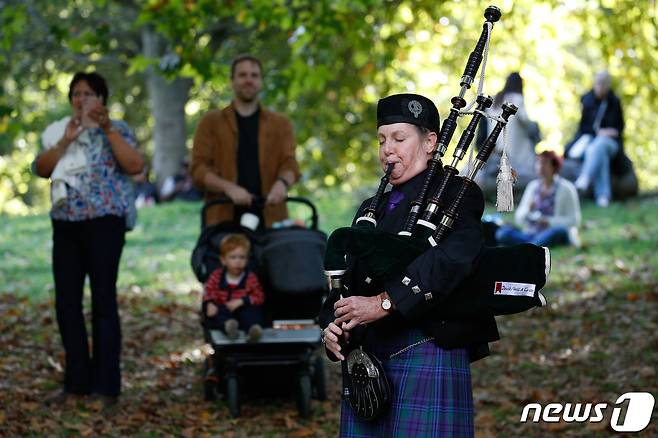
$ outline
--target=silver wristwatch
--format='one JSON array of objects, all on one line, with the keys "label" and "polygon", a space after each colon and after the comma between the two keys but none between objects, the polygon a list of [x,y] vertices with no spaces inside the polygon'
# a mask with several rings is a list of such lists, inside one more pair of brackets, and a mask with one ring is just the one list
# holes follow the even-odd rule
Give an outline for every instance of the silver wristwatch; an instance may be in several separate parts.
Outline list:
[{"label": "silver wristwatch", "polygon": [[381,302],[381,306],[383,310],[388,311],[390,311],[392,307],[392,303],[390,299],[388,298],[384,298]]}]

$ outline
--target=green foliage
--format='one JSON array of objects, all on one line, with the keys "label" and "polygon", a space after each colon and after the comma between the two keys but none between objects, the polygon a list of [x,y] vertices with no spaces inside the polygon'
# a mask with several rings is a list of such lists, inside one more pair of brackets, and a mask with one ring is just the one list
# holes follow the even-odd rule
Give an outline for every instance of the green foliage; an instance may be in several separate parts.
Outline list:
[{"label": "green foliage", "polygon": [[[49,199],[46,198],[47,190],[46,192],[47,183],[46,181],[35,177],[31,170],[31,165],[35,156],[33,152],[17,149],[6,155],[0,155],[0,215],[6,214],[10,215],[23,214],[27,214],[33,211],[43,211],[43,206],[49,205]],[[38,208],[30,207],[28,206],[35,206]]]},{"label": "green foliage", "polygon": [[[238,53],[251,52],[264,60],[265,80],[264,103],[290,115],[295,125],[304,179],[300,189],[309,192],[336,187],[349,194],[379,177],[374,136],[374,108],[379,97],[391,92],[417,91],[433,97],[442,115],[447,114],[467,57],[481,31],[483,4],[471,0],[464,2],[344,0],[247,1],[163,0],[109,2],[98,0],[26,0],[0,11],[0,153],[7,158],[16,148],[34,156],[38,149],[38,133],[64,109],[68,81],[75,70],[97,69],[107,77],[111,87],[112,112],[134,126],[148,156],[152,153],[152,120],[143,86],[144,72],[151,67],[168,77],[187,76],[196,80],[186,107],[190,139],[197,120],[207,109],[225,105],[231,97],[228,76],[229,61]],[[494,26],[485,93],[496,94],[509,72],[520,71],[525,80],[526,103],[530,116],[538,120],[546,139],[538,147],[560,150],[575,131],[579,113],[579,96],[589,89],[593,72],[607,66],[616,80],[614,84],[626,111],[626,148],[637,169],[643,191],[658,188],[658,159],[650,152],[658,149],[653,133],[652,106],[658,97],[656,2],[620,0],[557,3],[546,0],[500,1],[503,18]],[[143,54],[141,31],[150,28],[163,38],[162,52],[153,58]],[[43,194],[30,194],[46,186],[31,183],[27,194],[14,187],[9,193],[30,209]]]}]

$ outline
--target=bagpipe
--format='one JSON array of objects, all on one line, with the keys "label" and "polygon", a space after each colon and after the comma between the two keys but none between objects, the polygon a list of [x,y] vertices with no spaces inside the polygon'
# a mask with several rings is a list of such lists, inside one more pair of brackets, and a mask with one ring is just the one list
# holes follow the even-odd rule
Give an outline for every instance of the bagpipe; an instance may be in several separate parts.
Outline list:
[{"label": "bagpipe", "polygon": [[[495,118],[486,114],[493,101],[489,96],[477,94],[475,111],[469,112],[464,95],[473,82],[484,56],[486,66],[486,56],[491,29],[501,16],[499,8],[491,6],[486,9],[482,32],[474,50],[470,55],[460,81],[461,93],[451,99],[452,107],[437,136],[437,147],[428,164],[422,187],[416,199],[412,203],[403,229],[397,234],[377,230],[377,215],[393,166],[389,165],[381,180],[376,193],[353,226],[336,229],[328,239],[325,256],[325,273],[330,279],[330,302],[350,295],[373,296],[383,292],[385,281],[401,277],[408,265],[424,252],[440,246],[458,223],[463,202],[470,190],[479,190],[474,180],[494,149],[498,138],[508,121],[518,110],[513,104],[503,103],[501,114]],[[478,318],[518,313],[547,303],[540,291],[546,283],[550,267],[550,253],[548,249],[530,244],[521,244],[510,247],[483,247],[472,272],[448,296],[434,307],[432,317],[447,319]],[[496,123],[465,175],[460,177],[457,165],[466,154],[483,117],[492,118]],[[443,166],[441,161],[456,130],[458,116],[473,115],[460,137],[450,164]],[[445,199],[448,187],[461,182],[461,187],[449,206]]]}]

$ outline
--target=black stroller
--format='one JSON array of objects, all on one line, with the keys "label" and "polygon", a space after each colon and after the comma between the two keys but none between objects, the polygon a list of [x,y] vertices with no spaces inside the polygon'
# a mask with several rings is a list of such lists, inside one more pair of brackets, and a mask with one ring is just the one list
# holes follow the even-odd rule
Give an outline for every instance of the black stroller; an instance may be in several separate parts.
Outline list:
[{"label": "black stroller", "polygon": [[265,306],[266,320],[261,340],[257,343],[246,343],[244,335],[236,340],[231,340],[218,330],[203,329],[206,342],[211,344],[213,352],[204,362],[204,399],[216,400],[218,392],[224,392],[231,416],[240,416],[240,402],[249,388],[261,392],[267,387],[278,384],[284,393],[295,392],[300,416],[307,417],[311,414],[311,398],[326,400],[326,374],[319,327],[316,318],[323,298],[327,292],[327,282],[323,273],[323,260],[327,236],[318,229],[317,209],[307,198],[289,197],[286,202],[302,204],[309,208],[312,215],[308,226],[295,225],[284,228],[255,231],[230,221],[205,227],[206,210],[213,205],[232,202],[226,198],[205,203],[201,213],[202,232],[192,253],[191,264],[196,277],[202,284],[219,265],[219,242],[228,233],[241,233],[247,236],[253,245],[249,267],[256,273],[264,288],[266,297]]}]

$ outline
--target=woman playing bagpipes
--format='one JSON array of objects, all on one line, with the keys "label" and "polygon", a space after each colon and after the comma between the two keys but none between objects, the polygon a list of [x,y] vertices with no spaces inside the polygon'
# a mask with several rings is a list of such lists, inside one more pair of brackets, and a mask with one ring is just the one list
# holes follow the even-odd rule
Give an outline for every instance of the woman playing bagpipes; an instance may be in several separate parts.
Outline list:
[{"label": "woman playing bagpipes", "polygon": [[[473,179],[484,166],[509,118],[517,112],[517,106],[505,102],[498,117],[485,114],[494,100],[481,92],[486,68],[482,68],[476,99],[469,106],[463,96],[473,83],[481,62],[485,66],[491,29],[501,16],[500,9],[490,5],[485,11],[483,29],[460,80],[460,93],[451,99],[452,108],[440,127],[439,114],[431,100],[416,94],[392,95],[378,101],[377,119],[380,165],[385,171],[376,194],[361,205],[351,227],[334,229],[327,242],[324,264],[331,290],[321,309],[319,320],[328,357],[341,361],[343,383],[341,413],[341,437],[438,436],[474,436],[470,363],[489,355],[488,343],[500,339],[494,316],[518,313],[547,304],[541,291],[550,272],[550,251],[528,243],[506,248],[483,247],[481,221],[485,198]],[[465,156],[483,116],[497,122],[464,175],[459,177],[458,163]],[[512,192],[513,174],[504,150],[500,165],[497,206],[500,211],[509,211],[513,204]],[[456,146],[451,163],[444,166],[441,162],[457,126],[457,118],[466,115],[473,115]],[[384,193],[389,182],[393,189]]]},{"label": "woman playing bagpipes", "polygon": [[[463,198],[461,214],[451,233],[438,246],[430,247],[407,266],[405,271],[384,282],[381,293],[371,296],[360,296],[358,290],[353,290],[337,301],[326,300],[320,316],[325,345],[330,359],[343,360],[347,346],[360,345],[380,360],[390,386],[391,399],[386,410],[376,418],[368,421],[358,418],[344,399],[341,411],[341,437],[436,436],[472,436],[474,432],[470,363],[489,354],[487,343],[498,340],[499,336],[495,320],[492,315],[459,320],[436,317],[436,308],[449,297],[459,283],[469,275],[482,249],[481,218],[484,208],[483,193],[474,185]],[[399,94],[380,99],[377,108],[377,118],[380,165],[388,173],[393,190],[385,194],[375,214],[376,229],[394,234],[403,229],[412,201],[417,198],[427,171],[428,163],[435,151],[439,129],[439,114],[433,102],[424,96],[412,94]],[[454,177],[448,182],[443,198],[446,205],[450,205],[462,186],[460,177]],[[367,200],[361,206],[355,218],[360,218],[371,201]]]}]

